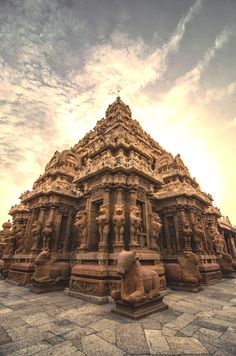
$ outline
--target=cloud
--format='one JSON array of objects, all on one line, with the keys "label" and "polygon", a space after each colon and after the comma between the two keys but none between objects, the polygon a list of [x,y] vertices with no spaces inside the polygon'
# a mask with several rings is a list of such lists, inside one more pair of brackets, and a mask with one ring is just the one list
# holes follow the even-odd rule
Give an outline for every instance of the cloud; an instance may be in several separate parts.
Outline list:
[{"label": "cloud", "polygon": [[[141,37],[133,38],[116,27],[107,38],[92,43],[93,36],[89,24],[75,12],[73,7],[59,5],[54,1],[25,1],[23,10],[20,1],[15,9],[7,7],[0,13],[9,16],[0,32],[5,40],[0,57],[0,90],[3,94],[0,103],[0,168],[1,176],[0,195],[3,200],[2,220],[6,219],[6,211],[15,201],[22,191],[30,188],[54,152],[72,146],[90,130],[103,115],[108,105],[114,100],[118,88],[121,88],[121,97],[133,109],[133,117],[138,119],[147,131],[168,150],[182,154],[194,175],[198,176],[204,189],[216,196],[218,202],[223,206],[225,189],[229,180],[222,176],[221,167],[222,162],[218,162],[220,148],[215,146],[214,139],[220,140],[220,133],[209,126],[209,112],[205,107],[215,99],[214,90],[205,92],[201,86],[201,79],[213,59],[230,39],[230,31],[226,29],[219,35],[196,66],[172,83],[171,89],[148,95],[145,90],[148,85],[156,81],[163,81],[168,68],[168,56],[177,52],[186,30],[202,5],[202,1],[196,1],[181,19],[176,29],[165,44],[160,48],[153,48],[147,45]],[[233,93],[235,89],[235,82],[226,86],[225,93]],[[218,100],[223,101],[223,90],[218,92]],[[199,106],[199,101],[205,98],[209,98],[204,101]],[[215,176],[213,181],[209,171]],[[18,36],[16,43],[13,36]],[[223,153],[231,156],[229,151]],[[232,207],[228,201],[227,206]]]}]

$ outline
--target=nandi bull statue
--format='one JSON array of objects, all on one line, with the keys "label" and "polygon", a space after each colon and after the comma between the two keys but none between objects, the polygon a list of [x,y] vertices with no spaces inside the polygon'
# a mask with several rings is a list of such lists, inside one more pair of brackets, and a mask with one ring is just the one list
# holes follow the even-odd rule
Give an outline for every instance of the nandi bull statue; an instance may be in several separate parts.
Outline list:
[{"label": "nandi bull statue", "polygon": [[69,262],[63,261],[58,261],[56,257],[50,255],[50,253],[48,250],[44,250],[39,253],[34,262],[35,271],[31,279],[33,284],[32,291],[39,293],[51,291],[65,288],[65,284],[68,282],[70,275],[70,266]]},{"label": "nandi bull statue", "polygon": [[111,293],[111,297],[116,301],[116,308],[111,311],[135,319],[143,317],[157,311],[165,310],[167,307],[162,301],[162,297],[159,292],[160,290],[160,279],[158,273],[154,270],[148,267],[143,267],[140,263],[136,255],[136,251],[123,251],[118,255],[117,268],[118,275],[121,275],[121,288],[117,290],[113,290]]},{"label": "nandi bull statue", "polygon": [[195,254],[189,250],[185,250],[183,256],[178,257],[177,263],[165,263],[165,270],[166,274],[167,282],[170,286],[173,289],[186,290],[192,292],[198,292],[203,289],[201,285],[202,279],[199,268],[199,257]]}]

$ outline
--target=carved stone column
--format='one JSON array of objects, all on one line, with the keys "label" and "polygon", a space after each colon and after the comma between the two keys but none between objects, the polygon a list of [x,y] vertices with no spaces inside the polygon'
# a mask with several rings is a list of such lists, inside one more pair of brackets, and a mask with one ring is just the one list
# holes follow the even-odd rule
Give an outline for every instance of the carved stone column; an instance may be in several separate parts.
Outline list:
[{"label": "carved stone column", "polygon": [[116,201],[113,218],[113,222],[115,237],[114,241],[113,246],[114,251],[117,252],[121,251],[124,247],[124,227],[125,221],[124,208],[123,193],[123,189],[119,188],[118,187],[116,194]]},{"label": "carved stone column", "polygon": [[99,252],[107,252],[109,247],[108,242],[108,236],[110,228],[110,216],[109,212],[110,208],[110,191],[109,187],[104,189],[103,198],[103,204],[100,208],[99,216],[97,218],[97,222],[99,226],[100,241],[98,246],[99,250]]},{"label": "carved stone column", "polygon": [[72,212],[70,211],[67,223],[66,231],[66,235],[64,240],[63,251],[63,252],[67,252],[68,250],[68,246],[70,233],[72,218]]},{"label": "carved stone column", "polygon": [[184,208],[180,208],[180,214],[182,227],[181,231],[182,230],[184,242],[184,250],[187,250],[192,251],[191,242],[191,240],[192,230],[191,230],[189,222],[187,220],[185,210]]},{"label": "carved stone column", "polygon": [[141,220],[141,219],[138,213],[137,200],[137,190],[133,188],[129,191],[130,199],[130,245],[129,243],[130,249],[136,249],[138,246],[139,248],[138,237],[138,230],[140,226]]}]

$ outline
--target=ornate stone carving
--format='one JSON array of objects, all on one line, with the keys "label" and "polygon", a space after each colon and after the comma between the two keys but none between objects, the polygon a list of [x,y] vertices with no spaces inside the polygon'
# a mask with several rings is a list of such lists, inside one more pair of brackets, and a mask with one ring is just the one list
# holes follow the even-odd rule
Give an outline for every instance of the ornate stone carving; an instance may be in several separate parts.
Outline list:
[{"label": "ornate stone carving", "polygon": [[185,248],[185,250],[189,250],[190,251],[192,250],[191,245],[192,230],[188,221],[183,221],[182,224],[182,232],[184,240]]},{"label": "ornate stone carving", "polygon": [[123,247],[124,245],[123,239],[124,231],[125,216],[124,215],[124,204],[116,204],[114,213],[113,218],[114,227],[115,237],[114,245],[117,246]]},{"label": "ornate stone carving", "polygon": [[195,251],[198,252],[204,252],[204,243],[205,241],[204,236],[204,231],[201,223],[199,222],[195,222],[193,226],[193,240],[195,247]]},{"label": "ornate stone carving", "polygon": [[33,242],[33,244],[31,250],[33,252],[39,251],[38,250],[38,246],[41,235],[41,230],[42,226],[40,220],[39,222],[38,220],[34,222],[31,227],[31,234]]},{"label": "ornate stone carving", "polygon": [[97,222],[99,227],[99,234],[100,238],[99,247],[100,250],[103,250],[107,248],[108,239],[109,229],[109,207],[101,204],[99,212],[99,216],[96,219]]},{"label": "ornate stone carving", "polygon": [[153,236],[158,249],[159,251],[159,235],[161,230],[163,226],[161,222],[160,216],[158,214],[153,212],[151,215],[151,227],[153,232]]},{"label": "ornate stone carving", "polygon": [[87,214],[85,210],[82,210],[77,212],[76,217],[75,226],[78,233],[79,241],[79,243],[78,250],[82,250],[86,249],[87,245],[87,240],[86,242],[87,236]]},{"label": "ornate stone carving", "polygon": [[138,245],[138,230],[140,229],[140,225],[142,220],[140,214],[140,209],[139,207],[135,205],[131,205],[130,208],[130,247],[137,247]]},{"label": "ornate stone carving", "polygon": [[49,250],[50,246],[50,242],[52,238],[53,234],[53,225],[52,221],[47,221],[45,225],[45,227],[43,231],[44,235],[43,245],[43,249],[48,250]]}]

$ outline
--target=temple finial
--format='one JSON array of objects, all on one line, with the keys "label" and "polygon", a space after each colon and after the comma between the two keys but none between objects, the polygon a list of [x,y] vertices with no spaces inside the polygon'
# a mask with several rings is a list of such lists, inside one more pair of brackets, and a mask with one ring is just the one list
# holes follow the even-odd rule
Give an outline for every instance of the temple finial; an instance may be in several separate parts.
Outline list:
[{"label": "temple finial", "polygon": [[118,89],[117,92],[117,99],[120,99],[120,89]]}]

